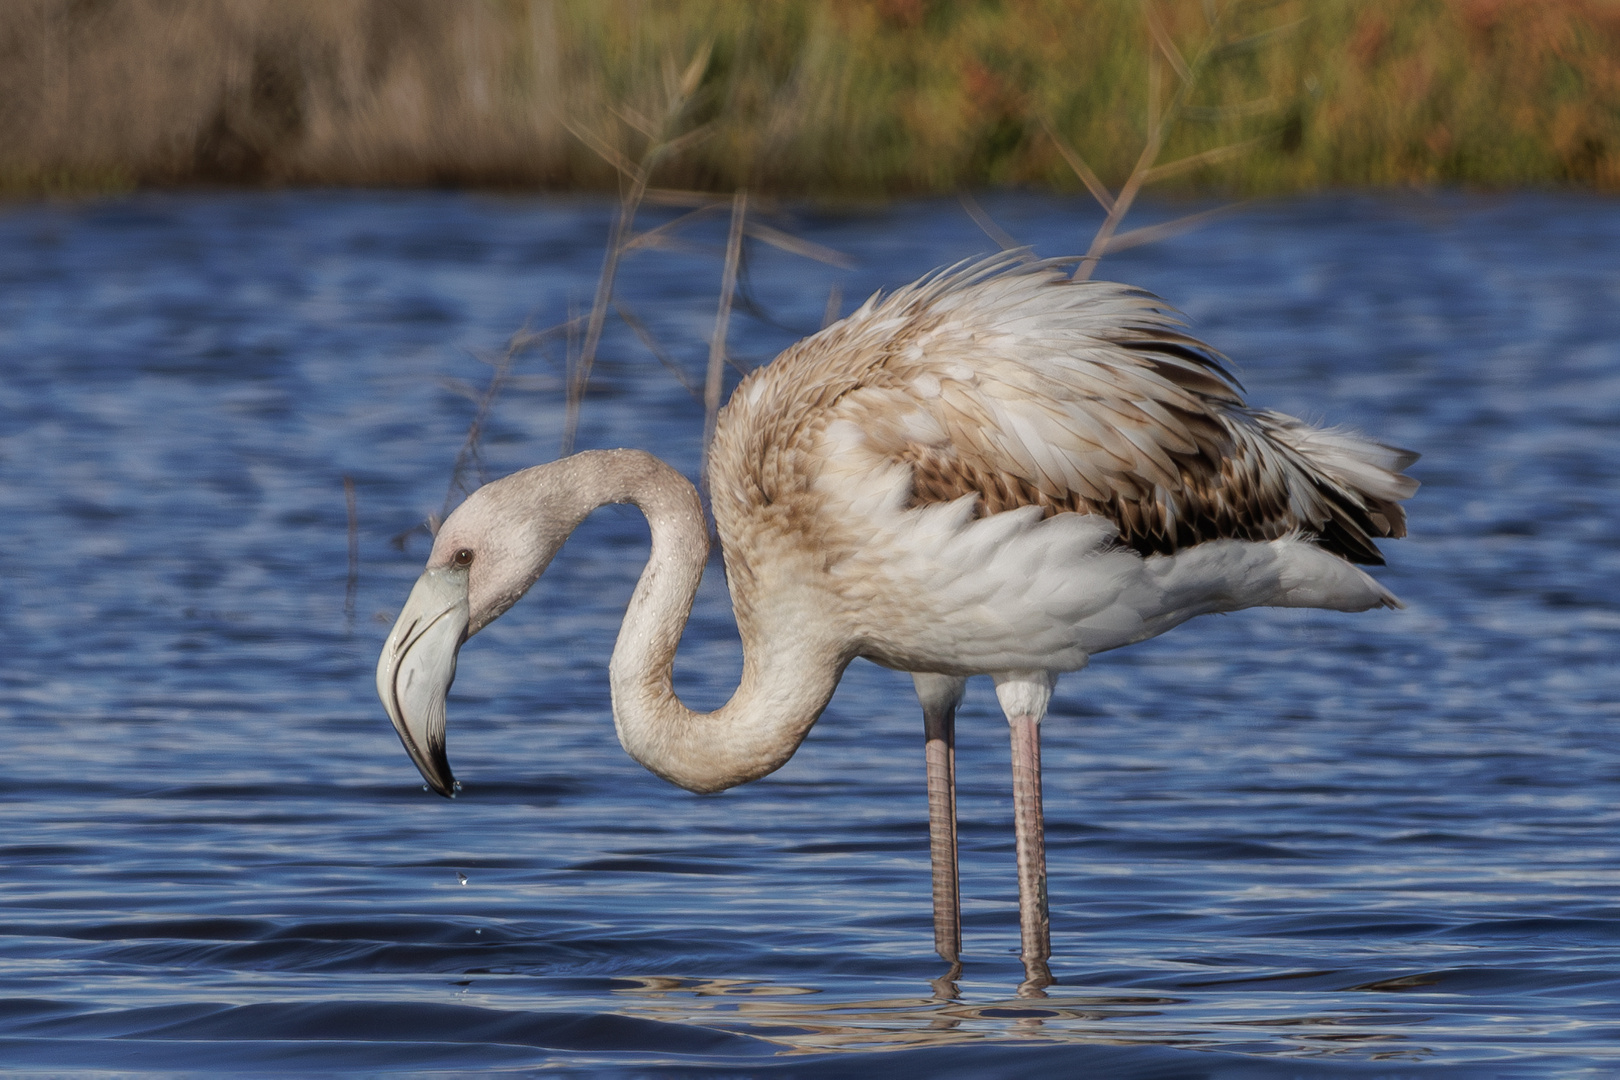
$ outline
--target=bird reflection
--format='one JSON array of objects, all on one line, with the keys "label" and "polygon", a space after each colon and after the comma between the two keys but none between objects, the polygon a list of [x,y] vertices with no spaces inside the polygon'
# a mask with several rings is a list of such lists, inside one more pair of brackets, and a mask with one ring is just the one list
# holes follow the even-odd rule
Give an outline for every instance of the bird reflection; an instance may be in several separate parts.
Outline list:
[{"label": "bird reflection", "polygon": [[1025,958],[1026,979],[1018,986],[1016,993],[1019,998],[1047,998],[1044,988],[1051,985],[1055,982],[1045,961],[1038,958]]},{"label": "bird reflection", "polygon": [[643,976],[622,978],[614,993],[626,1000],[625,1014],[668,1023],[694,1023],[744,1034],[783,1046],[786,1053],[893,1050],[987,1042],[1017,1042],[1172,1045],[1184,1048],[1220,1049],[1228,1040],[1251,1039],[1257,1028],[1271,1028],[1306,1053],[1404,1057],[1413,1052],[1406,1036],[1386,1029],[1391,1019],[1375,1010],[1347,1010],[1342,1014],[1234,1018],[1213,1023],[1176,1014],[1175,1006],[1191,1006],[1191,999],[1143,994],[1052,994],[1050,980],[1041,985],[1020,984],[1012,997],[975,1002],[962,999],[959,965],[930,981],[927,995],[865,1000],[829,1000],[825,990],[750,980]]},{"label": "bird reflection", "polygon": [[930,982],[936,999],[943,1003],[953,1001],[960,998],[961,994],[958,982],[962,969],[960,962],[952,962],[945,973]]}]

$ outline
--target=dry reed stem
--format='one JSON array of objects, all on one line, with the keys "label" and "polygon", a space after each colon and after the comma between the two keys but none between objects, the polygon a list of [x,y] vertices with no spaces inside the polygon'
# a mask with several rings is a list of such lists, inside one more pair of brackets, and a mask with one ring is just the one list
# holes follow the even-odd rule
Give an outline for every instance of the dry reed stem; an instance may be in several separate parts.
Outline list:
[{"label": "dry reed stem", "polygon": [[691,381],[686,373],[661,345],[641,321],[626,305],[615,298],[614,303],[615,312],[631,329],[642,343],[676,379],[694,400],[701,404],[704,400],[703,394]]},{"label": "dry reed stem", "polygon": [[824,329],[839,319],[842,305],[842,288],[840,283],[834,282],[830,288],[820,327]]},{"label": "dry reed stem", "polygon": [[649,187],[646,193],[644,201],[656,205],[697,207],[708,207],[728,205],[730,200],[726,197],[706,192],[676,189]]},{"label": "dry reed stem", "polygon": [[705,412],[700,473],[705,488],[707,483],[709,453],[718,418],[726,357],[726,344],[733,300],[736,290],[747,209],[747,192],[740,190],[733,195],[731,220],[714,331],[711,339],[704,399]]},{"label": "dry reed stem", "polygon": [[1144,184],[1154,183],[1193,169],[1218,163],[1258,147],[1265,139],[1259,137],[1249,140],[1217,147],[1150,168],[1144,178]]},{"label": "dry reed stem", "polygon": [[1117,234],[1109,240],[1105,254],[1111,254],[1165,239],[1199,227],[1211,221],[1228,215],[1248,205],[1245,200],[1226,204],[1150,226],[1143,227]]},{"label": "dry reed stem", "polygon": [[1065,161],[1082,181],[1087,189],[1101,206],[1106,214],[1112,212],[1114,204],[1113,196],[1080,155],[1057,131],[1048,118],[1043,115],[1040,120],[1044,130],[1054,144]]},{"label": "dry reed stem", "polygon": [[[1130,209],[1145,180],[1146,174],[1160,151],[1163,129],[1159,116],[1155,115],[1152,120],[1147,141],[1130,176],[1113,201],[1112,206],[1094,236],[1091,244],[1072,276],[1074,281],[1084,281],[1090,278],[1118,226]],[[1150,88],[1157,90],[1157,63],[1150,58],[1149,67]],[[1150,109],[1157,109],[1157,92],[1150,92]]]},{"label": "dry reed stem", "polygon": [[567,127],[620,173],[621,185],[627,180],[610,234],[582,345],[570,365],[560,457],[572,453],[577,437],[583,400],[606,321],[621,260],[641,238],[644,246],[660,246],[661,228],[637,238],[633,223],[647,192],[654,169],[664,157],[676,155],[713,131],[709,123],[676,136],[675,131],[690,104],[712,55],[713,39],[698,49],[678,77],[666,61],[665,102],[661,118],[655,123],[620,105],[611,111],[649,139],[640,160],[632,167],[623,154],[605,140],[595,137],[587,128],[570,122]]},{"label": "dry reed stem", "polygon": [[453,464],[450,480],[441,512],[430,517],[428,527],[430,533],[436,533],[438,525],[447,517],[457,502],[458,491],[463,496],[471,492],[475,485],[469,485],[467,474],[470,469],[475,470],[478,485],[486,481],[479,447],[485,424],[494,404],[507,382],[517,358],[524,352],[560,335],[565,336],[570,343],[568,354],[573,355],[572,343],[581,319],[571,307],[569,320],[538,331],[530,331],[526,325],[512,335],[500,356],[491,363],[492,371],[490,379],[481,393],[464,384],[450,386],[474,402],[475,412]]},{"label": "dry reed stem", "polygon": [[[566,127],[619,173],[622,197],[609,236],[582,344],[576,353],[570,350],[561,455],[572,454],[578,437],[583,401],[611,307],[659,362],[691,393],[694,389],[682,370],[639,319],[614,294],[623,259],[637,250],[700,250],[679,242],[677,231],[729,202],[732,214],[716,328],[711,342],[704,394],[705,418],[703,442],[704,471],[719,409],[726,355],[726,338],[736,288],[744,234],[792,254],[845,268],[854,266],[850,257],[747,217],[748,195],[740,189],[728,201],[700,192],[652,187],[651,179],[658,166],[707,138],[715,128],[713,121],[679,134],[675,134],[695,95],[712,52],[713,40],[698,49],[679,76],[666,60],[663,113],[656,121],[622,104],[608,106],[612,115],[648,140],[640,159],[632,163],[619,149],[584,125],[569,121]],[[637,212],[647,202],[689,208],[687,213],[639,233],[634,230]]]},{"label": "dry reed stem", "polygon": [[[685,373],[644,324],[615,294],[624,259],[638,250],[700,250],[677,240],[679,230],[729,202],[732,212],[715,330],[710,342],[708,371],[701,399],[705,409],[703,445],[704,470],[719,411],[729,323],[738,289],[743,236],[749,236],[794,255],[849,269],[855,263],[846,255],[749,218],[749,196],[740,189],[728,201],[700,192],[654,187],[650,181],[660,165],[707,138],[715,128],[712,122],[678,133],[709,62],[712,42],[700,48],[679,73],[666,61],[662,109],[656,119],[624,104],[607,105],[610,115],[648,141],[639,158],[634,161],[611,141],[584,124],[564,119],[563,126],[619,174],[621,191],[582,340],[575,337],[581,321],[571,306],[569,320],[546,334],[564,329],[569,337],[565,362],[565,411],[560,455],[572,454],[578,438],[583,402],[611,309],[689,393],[699,396]],[[429,520],[431,529],[449,513],[458,490],[469,490],[464,475],[475,464],[483,477],[478,447],[485,418],[508,375],[520,343],[525,347],[545,335],[514,335],[482,395],[466,390],[479,407],[455,463],[443,514]],[[634,226],[641,208],[648,203],[688,208],[686,213],[639,233]]]},{"label": "dry reed stem", "polygon": [[[1151,2],[1144,2],[1143,7],[1149,32],[1159,49],[1185,84],[1190,86],[1194,81],[1194,75],[1174,43]],[[1214,21],[1210,21],[1210,31],[1214,30]]]},{"label": "dry reed stem", "polygon": [[495,399],[500,393],[518,350],[510,344],[495,365],[489,382],[484,391],[475,401],[475,413],[452,467],[452,474],[441,511],[437,518],[438,523],[446,519],[456,503],[458,490],[464,496],[474,489],[467,482],[466,474],[470,467],[475,470],[479,484],[484,481],[483,470],[479,449],[483,426]]},{"label": "dry reed stem", "polygon": [[633,235],[625,242],[625,249],[629,251],[644,248],[658,248],[669,250],[668,242],[676,230],[724,204],[716,200],[662,224]]},{"label": "dry reed stem", "polygon": [[566,392],[565,417],[560,456],[572,453],[578,430],[583,399],[603,330],[619,263],[625,252],[626,238],[633,226],[634,216],[644,189],[648,170],[643,168],[633,183],[630,191],[622,201],[612,227],[587,324],[584,339],[578,354],[572,360]]},{"label": "dry reed stem", "polygon": [[[1156,161],[1164,143],[1166,132],[1213,54],[1221,22],[1241,0],[1231,0],[1224,8],[1206,5],[1207,32],[1192,63],[1186,62],[1162,25],[1151,0],[1142,0],[1143,11],[1154,46],[1148,53],[1148,136],[1134,168],[1117,195],[1106,201],[1092,186],[1101,184],[1072,148],[1058,148],[1107,210],[1104,222],[1100,225],[1084,257],[1079,262],[1071,278],[1076,281],[1089,280],[1099,260],[1110,250],[1118,250],[1173,234],[1170,230],[1150,236],[1138,229],[1139,239],[1114,248],[1115,233],[1143,186],[1154,178]],[[1159,178],[1196,166],[1201,158],[1211,161],[1239,152],[1241,143],[1168,163],[1158,174]],[[1181,81],[1167,103],[1160,107],[1160,55],[1171,65]],[[1200,214],[1181,220],[1189,226]]]},{"label": "dry reed stem", "polygon": [[981,230],[1004,251],[1024,246],[996,223],[972,195],[962,191],[958,196],[959,202],[963,209]]},{"label": "dry reed stem", "polygon": [[856,261],[846,254],[774,228],[753,218],[749,218],[744,227],[747,235],[791,254],[847,270],[855,267]]}]

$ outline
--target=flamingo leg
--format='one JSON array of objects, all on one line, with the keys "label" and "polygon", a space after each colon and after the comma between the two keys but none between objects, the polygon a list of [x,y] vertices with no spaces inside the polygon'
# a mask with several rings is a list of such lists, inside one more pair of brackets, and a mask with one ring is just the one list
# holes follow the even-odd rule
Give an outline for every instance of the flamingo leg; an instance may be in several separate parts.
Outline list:
[{"label": "flamingo leg", "polygon": [[1022,956],[1026,978],[1020,989],[1021,996],[1040,996],[1040,988],[1053,982],[1047,962],[1051,952],[1041,784],[1040,727],[1053,686],[1053,677],[1045,672],[1026,672],[997,677],[997,692],[1010,726],[1014,799],[1016,854],[1018,875]]},{"label": "flamingo leg", "polygon": [[955,780],[955,755],[954,740],[955,714],[966,680],[931,674],[914,674],[914,680],[924,713],[935,941],[937,953],[953,967],[944,979],[953,980],[959,970],[961,933]]},{"label": "flamingo leg", "polygon": [[1052,981],[1047,963],[1050,954],[1050,939],[1041,780],[1039,717],[1028,715],[1009,717],[1011,732],[1017,866],[1019,887],[1022,957],[1026,971],[1026,984],[1046,985]]},{"label": "flamingo leg", "polygon": [[958,962],[960,953],[960,904],[955,785],[954,709],[938,714],[925,714],[926,749],[931,861],[932,865],[935,944],[939,955],[950,963]]}]

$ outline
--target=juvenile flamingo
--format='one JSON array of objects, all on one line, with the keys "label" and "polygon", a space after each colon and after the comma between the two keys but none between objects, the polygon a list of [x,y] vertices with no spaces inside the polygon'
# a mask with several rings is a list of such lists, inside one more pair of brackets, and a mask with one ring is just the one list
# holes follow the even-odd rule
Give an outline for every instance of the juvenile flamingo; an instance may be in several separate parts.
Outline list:
[{"label": "juvenile flamingo", "polygon": [[792,347],[740,383],[719,419],[707,479],[744,655],[741,684],[727,703],[709,714],[688,710],[672,691],[672,661],[708,556],[705,518],[694,486],[670,467],[640,450],[590,451],[521,471],[478,489],[441,525],[428,561],[385,645],[377,670],[379,696],[426,782],[442,796],[456,790],[445,752],[445,701],[460,644],[517,602],[588,513],[607,503],[634,503],[650,522],[651,555],[628,606],[609,666],[614,723],[625,751],[657,775],[692,791],[713,792],[766,776],[791,758],[856,656],[912,674],[924,713],[936,948],[955,970],[961,952],[955,809],[954,717],[967,676],[990,674],[1011,729],[1022,950],[1028,987],[1051,981],[1038,732],[1057,674],[1083,668],[1092,654],[1149,639],[1197,615],[1265,605],[1358,611],[1400,603],[1354,563],[1383,564],[1373,539],[1405,535],[1403,501],[1419,486],[1402,472],[1417,455],[1246,404],[1217,352],[1192,337],[1162,300],[1122,284],[1069,281],[1059,261],[1027,262],[1014,253],[937,273],[883,297]]}]

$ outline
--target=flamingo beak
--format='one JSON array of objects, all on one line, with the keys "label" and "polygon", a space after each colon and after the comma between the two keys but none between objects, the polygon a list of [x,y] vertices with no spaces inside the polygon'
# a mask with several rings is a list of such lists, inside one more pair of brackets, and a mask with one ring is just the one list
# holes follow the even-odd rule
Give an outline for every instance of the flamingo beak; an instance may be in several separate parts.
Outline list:
[{"label": "flamingo beak", "polygon": [[409,755],[432,790],[445,797],[453,797],[459,786],[452,774],[445,751],[446,697],[455,676],[457,655],[469,628],[468,571],[463,566],[429,569],[417,581],[385,643],[377,668],[377,686],[380,698]]}]

